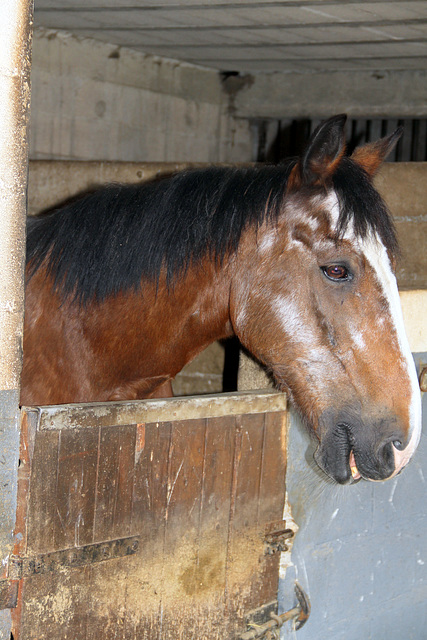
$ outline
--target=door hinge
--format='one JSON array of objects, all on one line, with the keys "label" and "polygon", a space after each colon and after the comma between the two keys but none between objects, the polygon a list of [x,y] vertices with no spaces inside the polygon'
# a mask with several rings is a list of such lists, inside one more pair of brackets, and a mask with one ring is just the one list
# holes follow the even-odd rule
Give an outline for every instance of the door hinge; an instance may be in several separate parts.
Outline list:
[{"label": "door hinge", "polygon": [[19,581],[14,581],[6,579],[2,579],[0,582],[0,610],[7,609],[11,609],[16,607],[17,605]]},{"label": "door hinge", "polygon": [[295,620],[295,630],[300,629],[306,622],[310,614],[310,601],[300,585],[296,581],[295,586],[295,593],[297,600],[297,605],[288,611],[278,615],[274,612],[270,610],[270,620],[262,624],[258,624],[254,618],[247,621],[248,630],[238,636],[238,640],[253,640],[257,639],[262,640],[279,640],[280,636],[280,629],[284,623],[290,620]]}]

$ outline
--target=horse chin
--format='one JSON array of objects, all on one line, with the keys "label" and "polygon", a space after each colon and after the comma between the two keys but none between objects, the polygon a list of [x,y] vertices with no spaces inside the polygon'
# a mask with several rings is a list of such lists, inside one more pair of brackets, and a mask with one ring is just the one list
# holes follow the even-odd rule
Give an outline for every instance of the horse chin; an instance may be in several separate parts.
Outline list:
[{"label": "horse chin", "polygon": [[351,466],[353,466],[355,475],[354,479],[359,479],[360,474],[354,462],[353,465],[354,457],[353,452],[343,451],[336,451],[332,450],[328,447],[325,447],[320,444],[316,451],[314,456],[315,460],[322,471],[333,480],[339,484],[345,485],[351,483],[353,479]]},{"label": "horse chin", "polygon": [[396,450],[392,443],[386,440],[380,448],[370,446],[362,440],[353,437],[351,428],[344,424],[338,424],[337,426],[324,434],[315,453],[315,459],[320,468],[330,477],[339,484],[349,484],[363,479],[371,481],[384,481],[396,475],[402,467],[396,465]]}]

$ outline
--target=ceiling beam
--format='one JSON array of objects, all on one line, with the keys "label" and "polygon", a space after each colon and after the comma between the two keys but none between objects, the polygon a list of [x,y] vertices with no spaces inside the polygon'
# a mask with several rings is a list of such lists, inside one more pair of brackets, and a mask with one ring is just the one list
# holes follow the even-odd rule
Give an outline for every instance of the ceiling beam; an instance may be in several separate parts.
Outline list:
[{"label": "ceiling beam", "polygon": [[378,117],[382,118],[427,117],[427,70],[405,70],[380,72],[364,71],[341,72],[335,71],[311,73],[277,73],[253,75],[249,74],[224,77],[223,88],[229,95],[231,112],[237,117],[274,119],[312,117],[328,117],[334,114],[344,112],[353,117]]}]

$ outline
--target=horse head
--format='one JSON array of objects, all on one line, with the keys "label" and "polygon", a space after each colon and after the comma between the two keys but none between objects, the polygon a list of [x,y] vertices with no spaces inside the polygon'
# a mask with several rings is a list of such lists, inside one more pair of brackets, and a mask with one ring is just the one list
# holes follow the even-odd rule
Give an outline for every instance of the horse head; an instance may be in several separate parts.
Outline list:
[{"label": "horse head", "polygon": [[312,135],[304,152],[291,169],[278,220],[266,220],[257,231],[249,230],[241,243],[236,260],[238,267],[232,284],[231,315],[234,329],[241,341],[271,372],[279,388],[287,392],[318,440],[315,458],[320,467],[340,484],[356,479],[383,480],[394,476],[408,463],[419,441],[421,428],[421,403],[416,371],[405,332],[394,270],[398,253],[394,228],[385,204],[372,183],[373,176],[400,136],[400,130],[385,138],[357,149],[350,157],[345,156],[344,116],[337,116],[322,123]]}]

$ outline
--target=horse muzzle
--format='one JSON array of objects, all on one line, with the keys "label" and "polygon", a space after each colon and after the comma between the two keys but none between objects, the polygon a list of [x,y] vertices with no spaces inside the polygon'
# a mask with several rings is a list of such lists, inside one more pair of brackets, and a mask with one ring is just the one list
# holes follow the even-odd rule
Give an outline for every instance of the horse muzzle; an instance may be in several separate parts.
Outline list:
[{"label": "horse muzzle", "polygon": [[401,471],[409,460],[415,448],[405,437],[402,430],[395,428],[385,435],[384,423],[377,429],[368,430],[366,426],[350,424],[346,422],[341,422],[324,431],[315,454],[315,459],[320,468],[339,484],[347,484],[362,478],[373,481],[381,481],[391,478]]}]

